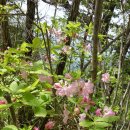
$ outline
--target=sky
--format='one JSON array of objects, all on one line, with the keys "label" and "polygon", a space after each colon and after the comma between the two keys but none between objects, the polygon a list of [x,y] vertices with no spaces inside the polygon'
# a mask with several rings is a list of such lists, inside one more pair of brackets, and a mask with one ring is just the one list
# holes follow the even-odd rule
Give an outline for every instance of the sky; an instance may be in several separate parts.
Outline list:
[{"label": "sky", "polygon": [[[45,15],[45,18],[49,18],[54,16],[55,8],[55,6],[47,4],[48,3],[45,3],[41,0],[39,0],[38,5],[38,10],[40,18],[44,17]],[[64,13],[63,8],[59,7],[58,8],[58,9],[56,13],[57,16],[62,17],[64,16]],[[22,9],[25,13],[27,10],[27,5],[25,2],[22,6]]]}]

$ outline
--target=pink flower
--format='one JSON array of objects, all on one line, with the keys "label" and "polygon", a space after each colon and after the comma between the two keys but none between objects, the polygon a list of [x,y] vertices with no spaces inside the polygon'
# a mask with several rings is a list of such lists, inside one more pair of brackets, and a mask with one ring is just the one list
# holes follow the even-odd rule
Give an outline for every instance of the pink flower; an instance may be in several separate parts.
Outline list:
[{"label": "pink flower", "polygon": [[106,106],[105,106],[103,110],[103,114],[101,113],[101,109],[98,108],[95,112],[96,115],[99,116],[103,117],[114,116],[115,114],[116,113],[112,111],[112,109]]},{"label": "pink flower", "polygon": [[102,80],[103,82],[108,83],[110,80],[110,75],[108,73],[104,73],[103,75],[102,73]]},{"label": "pink flower", "polygon": [[0,100],[0,105],[5,104],[6,104],[6,101],[2,100]]},{"label": "pink flower", "polygon": [[56,31],[55,29],[55,32],[54,32],[56,36],[56,37],[60,37],[62,34],[62,32],[60,31]]},{"label": "pink flower", "polygon": [[83,101],[84,102],[85,102],[89,105],[95,105],[95,102],[93,101],[88,97],[84,96]]},{"label": "pink flower", "polygon": [[83,113],[79,115],[80,119],[79,117],[79,122],[83,121],[84,119],[85,121],[86,115],[87,114]]},{"label": "pink flower", "polygon": [[72,97],[72,96],[78,92],[78,88],[76,84],[76,87],[75,84],[71,83],[73,84],[71,84],[67,87],[67,91],[66,96]]},{"label": "pink flower", "polygon": [[54,86],[55,90],[56,89],[62,88],[61,84],[59,83],[55,83]]},{"label": "pink flower", "polygon": [[42,82],[47,82],[51,84],[53,83],[52,77],[48,76],[44,76],[43,74],[39,74],[38,77],[41,83]]},{"label": "pink flower", "polygon": [[116,113],[111,110],[110,110],[106,113],[104,113],[104,117],[112,116],[116,115],[114,114]]},{"label": "pink flower", "polygon": [[23,79],[27,80],[28,76],[28,73],[27,72],[23,70],[22,72],[21,70],[21,74],[20,74]]},{"label": "pink flower", "polygon": [[39,128],[38,127],[34,127],[33,130],[39,130]]},{"label": "pink flower", "polygon": [[109,108],[106,106],[105,105],[103,112],[104,112],[103,117],[114,116],[115,115],[115,111],[114,113],[111,108]]},{"label": "pink flower", "polygon": [[86,45],[86,50],[90,52],[91,50],[91,44],[90,43]]},{"label": "pink flower", "polygon": [[56,83],[55,82],[54,87],[57,91],[56,90],[56,95],[63,96],[72,97],[78,90],[77,89],[77,85],[76,87],[75,83],[73,83],[68,86],[64,85],[63,88],[60,83]]},{"label": "pink flower", "polygon": [[87,111],[89,110],[91,106],[89,105],[88,104],[85,108],[85,112],[89,112]]},{"label": "pink flower", "polygon": [[66,104],[64,104],[64,108],[63,115],[64,116],[63,121],[64,125],[65,123],[66,125],[69,118],[69,112],[66,107]]},{"label": "pink flower", "polygon": [[67,87],[62,87],[64,88],[58,88],[56,92],[56,95],[63,96],[65,96],[67,92]]},{"label": "pink flower", "polygon": [[93,89],[94,85],[92,82],[88,81],[89,82],[85,83],[85,85],[82,90],[82,96],[88,96],[88,95],[93,93]]},{"label": "pink flower", "polygon": [[63,52],[67,54],[70,52],[71,48],[70,46],[64,46],[62,49]]},{"label": "pink flower", "polygon": [[96,116],[102,116],[101,109],[99,107],[95,112]]},{"label": "pink flower", "polygon": [[55,124],[53,121],[50,121],[45,124],[45,128],[46,130],[50,130],[53,129],[53,128]]},{"label": "pink flower", "polygon": [[67,73],[66,72],[65,77],[66,79],[70,79],[71,81],[72,77],[71,74]]}]

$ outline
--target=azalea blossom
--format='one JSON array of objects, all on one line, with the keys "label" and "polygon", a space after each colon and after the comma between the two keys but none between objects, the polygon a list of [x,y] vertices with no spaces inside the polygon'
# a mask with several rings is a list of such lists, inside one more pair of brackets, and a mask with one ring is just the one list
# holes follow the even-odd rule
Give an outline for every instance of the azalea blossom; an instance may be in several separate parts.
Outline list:
[{"label": "azalea blossom", "polygon": [[106,73],[102,74],[102,81],[106,83],[108,83],[110,81],[110,77],[109,73]]},{"label": "azalea blossom", "polygon": [[56,37],[60,37],[62,34],[62,32],[60,31],[54,30],[55,35]]},{"label": "azalea blossom", "polygon": [[69,53],[71,49],[71,47],[66,45],[66,46],[63,47],[62,50],[64,53],[69,54]]},{"label": "azalea blossom", "polygon": [[102,116],[101,109],[99,107],[95,112],[96,116]]},{"label": "azalea blossom", "polygon": [[39,130],[39,128],[38,127],[34,127],[33,130]]},{"label": "azalea blossom", "polygon": [[54,87],[56,90],[63,87],[61,85],[60,83],[56,83],[55,82]]},{"label": "azalea blossom", "polygon": [[91,94],[93,93],[93,89],[94,85],[92,82],[88,81],[87,84],[86,82],[82,89],[81,95],[83,96],[87,96],[87,97]]},{"label": "azalea blossom", "polygon": [[6,104],[6,101],[2,100],[0,100],[0,105],[5,104]]},{"label": "azalea blossom", "polygon": [[66,79],[70,79],[71,81],[72,77],[70,73],[66,73],[65,76]]},{"label": "azalea blossom", "polygon": [[55,82],[54,87],[56,90],[56,94],[60,96],[64,96],[71,97],[74,95],[76,95],[76,94],[85,97],[83,96],[89,97],[89,94],[93,93],[93,86],[94,86],[92,82],[88,81],[89,82],[86,82],[82,80],[77,80],[75,81],[68,85],[69,84],[65,82],[63,86],[62,87],[60,83],[56,83]]},{"label": "azalea blossom", "polygon": [[40,82],[47,82],[51,84],[53,83],[52,77],[50,76],[44,76],[43,74],[39,74],[38,77]]},{"label": "azalea blossom", "polygon": [[89,105],[95,105],[95,102],[93,101],[88,97],[84,96],[83,101],[84,104],[85,102]]},{"label": "azalea blossom", "polygon": [[111,108],[109,108],[106,106],[105,105],[103,112],[104,112],[103,117],[114,116],[115,115],[115,111],[114,113]]},{"label": "azalea blossom", "polygon": [[101,111],[102,111],[99,107],[95,112],[95,114],[98,116],[104,117],[113,116],[115,115],[115,112],[112,111],[112,109],[106,106],[105,106],[102,113]]},{"label": "azalea blossom", "polygon": [[53,129],[53,128],[55,124],[53,121],[50,121],[45,124],[45,128],[46,130],[50,130]]},{"label": "azalea blossom", "polygon": [[67,124],[67,122],[69,118],[69,113],[71,113],[67,110],[66,105],[67,104],[64,104],[64,108],[63,115],[64,119],[63,117],[63,123],[66,124]]},{"label": "azalea blossom", "polygon": [[91,52],[91,44],[89,44],[91,43],[87,44],[85,48],[87,49],[85,50]]},{"label": "azalea blossom", "polygon": [[56,92],[56,95],[61,96],[65,96],[67,93],[67,87],[62,87],[64,88],[58,88]]},{"label": "azalea blossom", "polygon": [[87,111],[89,110],[91,106],[89,105],[88,104],[85,108],[85,112],[89,112]]},{"label": "azalea blossom", "polygon": [[86,115],[87,114],[83,113],[79,115],[80,119],[79,117],[79,122],[84,121],[86,117]]}]

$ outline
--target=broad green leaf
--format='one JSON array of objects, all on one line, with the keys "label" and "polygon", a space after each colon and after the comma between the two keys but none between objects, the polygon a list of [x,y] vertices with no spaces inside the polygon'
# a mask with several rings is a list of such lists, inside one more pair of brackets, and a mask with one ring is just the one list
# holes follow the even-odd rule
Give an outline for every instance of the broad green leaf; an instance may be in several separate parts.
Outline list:
[{"label": "broad green leaf", "polygon": [[111,126],[113,126],[109,123],[105,122],[94,122],[94,126],[97,128],[105,128]]},{"label": "broad green leaf", "polygon": [[110,123],[118,120],[119,118],[119,116],[110,116],[108,117],[97,117],[93,120],[96,122],[106,122]]},{"label": "broad green leaf", "polygon": [[10,85],[10,90],[14,93],[18,91],[19,87],[17,82],[15,81],[13,81]]},{"label": "broad green leaf", "polygon": [[79,123],[80,126],[89,128],[89,127],[93,126],[94,123],[92,121],[88,121],[86,120]]},{"label": "broad green leaf", "polygon": [[33,39],[33,42],[32,47],[35,49],[39,48],[42,42],[40,38],[36,37]]},{"label": "broad green leaf", "polygon": [[33,84],[27,87],[23,87],[25,88],[19,90],[19,92],[26,92],[34,90],[37,86],[39,82],[39,79],[37,79]]},{"label": "broad green leaf", "polygon": [[93,129],[88,129],[91,130],[107,130],[103,128],[91,128]]},{"label": "broad green leaf", "polygon": [[41,95],[41,94],[40,92],[41,98],[44,102],[50,101],[48,100],[52,99],[50,98],[50,94],[45,94],[45,93]]},{"label": "broad green leaf", "polygon": [[91,21],[88,28],[88,34],[92,34],[93,28],[93,23]]},{"label": "broad green leaf", "polygon": [[47,76],[51,76],[51,74],[47,72],[47,71],[42,69],[42,70],[31,71],[28,73],[33,74],[42,74]]},{"label": "broad green leaf", "polygon": [[28,93],[24,93],[23,98],[23,102],[24,104],[37,107],[38,106],[42,106],[40,105],[44,102],[42,100],[37,98],[33,95],[31,93],[27,92]]},{"label": "broad green leaf", "polygon": [[18,128],[16,126],[12,125],[7,125],[9,126],[5,126],[2,130],[18,130]]},{"label": "broad green leaf", "polygon": [[20,48],[21,51],[28,52],[29,51],[28,48],[29,47],[33,46],[32,45],[28,43],[24,42],[23,42]]},{"label": "broad green leaf", "polygon": [[46,117],[47,113],[46,109],[45,109],[42,107],[37,107],[35,108],[34,109],[34,113],[36,117]]}]

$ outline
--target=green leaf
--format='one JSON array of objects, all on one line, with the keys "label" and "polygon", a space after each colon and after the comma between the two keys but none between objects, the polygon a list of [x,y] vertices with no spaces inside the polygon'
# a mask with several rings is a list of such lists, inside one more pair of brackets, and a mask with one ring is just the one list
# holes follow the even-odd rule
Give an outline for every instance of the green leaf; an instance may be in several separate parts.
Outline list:
[{"label": "green leaf", "polygon": [[2,130],[18,130],[18,128],[16,126],[12,125],[7,125],[9,126],[5,126]]},{"label": "green leaf", "polygon": [[29,51],[27,47],[31,47],[32,45],[28,43],[24,42],[23,42],[20,48],[21,51],[28,52]]},{"label": "green leaf", "polygon": [[23,98],[23,102],[24,104],[37,107],[37,106],[41,106],[41,105],[43,101],[42,100],[37,98],[30,93],[28,92],[26,93],[24,93]]},{"label": "green leaf", "polygon": [[39,48],[42,43],[43,42],[39,39],[41,38],[35,37],[32,42],[33,42],[32,47],[35,49]]},{"label": "green leaf", "polygon": [[17,83],[18,82],[14,81],[10,84],[10,89],[13,93],[17,92],[19,88]]},{"label": "green leaf", "polygon": [[111,116],[107,117],[97,117],[93,120],[96,122],[108,122],[109,123],[119,120],[119,116]]},{"label": "green leaf", "polygon": [[42,74],[47,76],[51,76],[51,74],[47,72],[47,71],[42,69],[42,70],[31,71],[28,73],[33,74]]},{"label": "green leaf", "polygon": [[109,123],[103,122],[94,122],[94,126],[97,128],[105,128],[111,126],[113,126]]},{"label": "green leaf", "polygon": [[19,92],[26,92],[31,91],[35,89],[39,82],[39,79],[37,79],[33,84],[27,87],[20,89]]},{"label": "green leaf", "polygon": [[35,116],[38,117],[46,117],[47,113],[46,109],[45,109],[42,107],[36,107],[34,110]]},{"label": "green leaf", "polygon": [[2,75],[7,72],[7,69],[0,69],[0,75]]},{"label": "green leaf", "polygon": [[86,120],[79,123],[80,126],[89,128],[89,127],[93,126],[93,122],[92,121],[88,121]]},{"label": "green leaf", "polygon": [[103,128],[91,128],[93,129],[88,129],[91,130],[107,130]]}]

